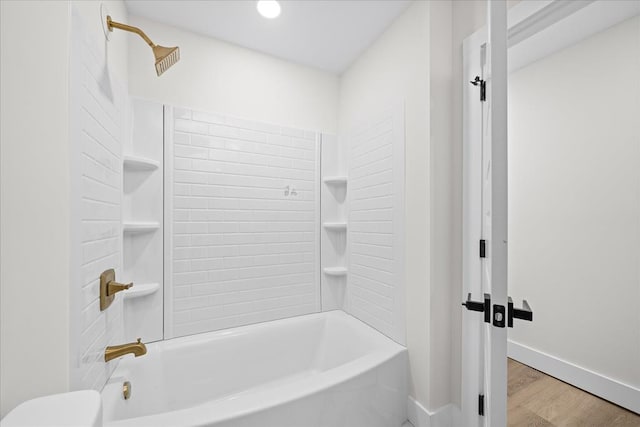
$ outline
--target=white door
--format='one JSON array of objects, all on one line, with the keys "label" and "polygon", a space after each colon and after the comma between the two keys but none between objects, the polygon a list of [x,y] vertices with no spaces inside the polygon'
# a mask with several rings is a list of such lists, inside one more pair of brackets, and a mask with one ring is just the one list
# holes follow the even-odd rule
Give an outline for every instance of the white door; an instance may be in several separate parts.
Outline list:
[{"label": "white door", "polygon": [[[489,0],[488,5],[488,42],[481,47],[466,46],[465,58],[471,58],[465,65],[466,76],[473,85],[466,88],[465,95],[468,101],[465,108],[466,131],[477,134],[464,139],[471,142],[465,148],[465,213],[465,242],[478,241],[478,246],[468,244],[465,252],[465,289],[467,296],[464,326],[466,335],[463,350],[466,358],[477,358],[477,363],[463,363],[466,384],[463,399],[464,424],[468,426],[484,425],[494,427],[506,426],[507,420],[506,402],[507,378],[507,143],[507,27],[505,2]],[[475,333],[477,338],[471,337]]]},{"label": "white door", "polygon": [[487,92],[483,110],[483,121],[485,125],[483,135],[483,234],[487,248],[483,271],[483,286],[484,292],[491,295],[491,323],[485,323],[486,340],[485,345],[486,411],[485,417],[487,426],[498,427],[507,425],[507,309],[507,199],[508,195],[507,164],[507,34],[506,2],[501,0],[489,1],[488,14],[488,30],[489,42],[486,50],[485,71]]},{"label": "white door", "polygon": [[[463,297],[466,307],[463,311],[462,378],[462,425],[501,427],[507,423],[507,328],[513,325],[514,319],[532,320],[533,314],[525,300],[522,308],[514,308],[507,294],[507,80],[509,67],[515,70],[549,55],[640,13],[640,3],[606,0],[583,2],[568,2],[560,0],[524,0],[509,10],[508,24],[505,1],[488,0],[488,28],[483,28],[466,39],[463,45],[464,92],[463,96]],[[616,403],[616,396],[627,396],[617,401],[633,407],[633,394],[613,393],[606,396]],[[481,85],[486,81],[486,100],[480,101]],[[478,243],[485,240],[485,257],[480,257]],[[480,415],[479,396],[484,396],[484,409]],[[507,63],[507,46],[511,57]]]}]

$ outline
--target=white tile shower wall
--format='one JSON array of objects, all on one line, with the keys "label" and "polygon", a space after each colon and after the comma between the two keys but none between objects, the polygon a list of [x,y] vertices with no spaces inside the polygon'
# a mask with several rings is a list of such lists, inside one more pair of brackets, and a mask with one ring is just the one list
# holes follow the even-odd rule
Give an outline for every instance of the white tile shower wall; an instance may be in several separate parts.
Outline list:
[{"label": "white tile shower wall", "polygon": [[350,313],[401,344],[405,343],[405,333],[403,232],[404,202],[404,122],[402,108],[398,107],[374,119],[362,123],[349,137],[349,160],[348,164],[349,186],[349,221],[348,225],[349,239],[349,267],[347,291],[347,306]]},{"label": "white tile shower wall", "polygon": [[77,14],[74,10],[70,77],[72,82],[70,104],[71,136],[73,143],[72,176],[72,203],[74,207],[72,232],[73,274],[72,285],[73,311],[79,314],[72,313],[71,322],[75,332],[75,347],[72,351],[72,389],[92,389],[101,390],[115,367],[115,362],[105,363],[103,359],[105,346],[119,342],[123,331],[123,317],[121,297],[117,297],[114,303],[105,311],[99,310],[99,276],[105,269],[114,268],[119,272],[121,265],[122,232],[121,226],[123,109],[125,93],[120,85],[106,72],[106,64],[96,54],[95,44],[104,41],[90,40]]},{"label": "white tile shower wall", "polygon": [[319,171],[316,133],[181,109],[173,109],[173,141],[168,143],[170,177],[168,183],[172,207],[167,216],[171,243],[168,305],[170,314],[165,330],[166,336],[180,336],[315,312],[320,309],[318,262]]}]

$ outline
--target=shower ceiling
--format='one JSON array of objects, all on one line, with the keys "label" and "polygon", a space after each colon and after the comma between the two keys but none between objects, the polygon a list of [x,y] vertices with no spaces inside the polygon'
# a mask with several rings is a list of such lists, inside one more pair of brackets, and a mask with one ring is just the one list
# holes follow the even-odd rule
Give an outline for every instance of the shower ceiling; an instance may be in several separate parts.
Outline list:
[{"label": "shower ceiling", "polygon": [[226,41],[305,65],[337,73],[343,72],[391,23],[409,4],[410,0],[363,0],[321,1],[309,0],[281,1],[282,13],[277,19],[268,20],[257,14],[255,1],[234,0],[230,1],[209,1],[125,0],[130,13],[155,21]]}]

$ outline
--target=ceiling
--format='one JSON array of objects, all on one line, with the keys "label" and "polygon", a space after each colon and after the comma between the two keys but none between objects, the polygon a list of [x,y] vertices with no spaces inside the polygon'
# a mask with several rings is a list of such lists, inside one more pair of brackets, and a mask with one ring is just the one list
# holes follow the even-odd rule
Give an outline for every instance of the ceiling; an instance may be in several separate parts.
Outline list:
[{"label": "ceiling", "polygon": [[125,0],[129,13],[186,30],[219,39],[305,65],[337,73],[343,72],[391,23],[410,4],[409,0],[281,0],[282,13],[277,19],[266,19],[259,15],[256,9],[256,1],[237,0],[196,1],[190,0]]}]

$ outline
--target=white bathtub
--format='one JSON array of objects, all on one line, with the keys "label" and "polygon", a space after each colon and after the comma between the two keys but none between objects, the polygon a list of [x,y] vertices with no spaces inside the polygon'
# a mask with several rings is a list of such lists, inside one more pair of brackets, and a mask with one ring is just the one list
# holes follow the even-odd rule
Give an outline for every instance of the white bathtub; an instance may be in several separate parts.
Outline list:
[{"label": "white bathtub", "polygon": [[[358,320],[340,311],[332,311],[165,341],[148,345],[148,355],[137,358],[127,356],[122,360],[102,393],[104,426],[142,426],[293,427],[399,427],[406,419],[407,393],[407,350]],[[122,383],[126,380],[131,382],[132,393],[129,401],[122,398]]]}]

